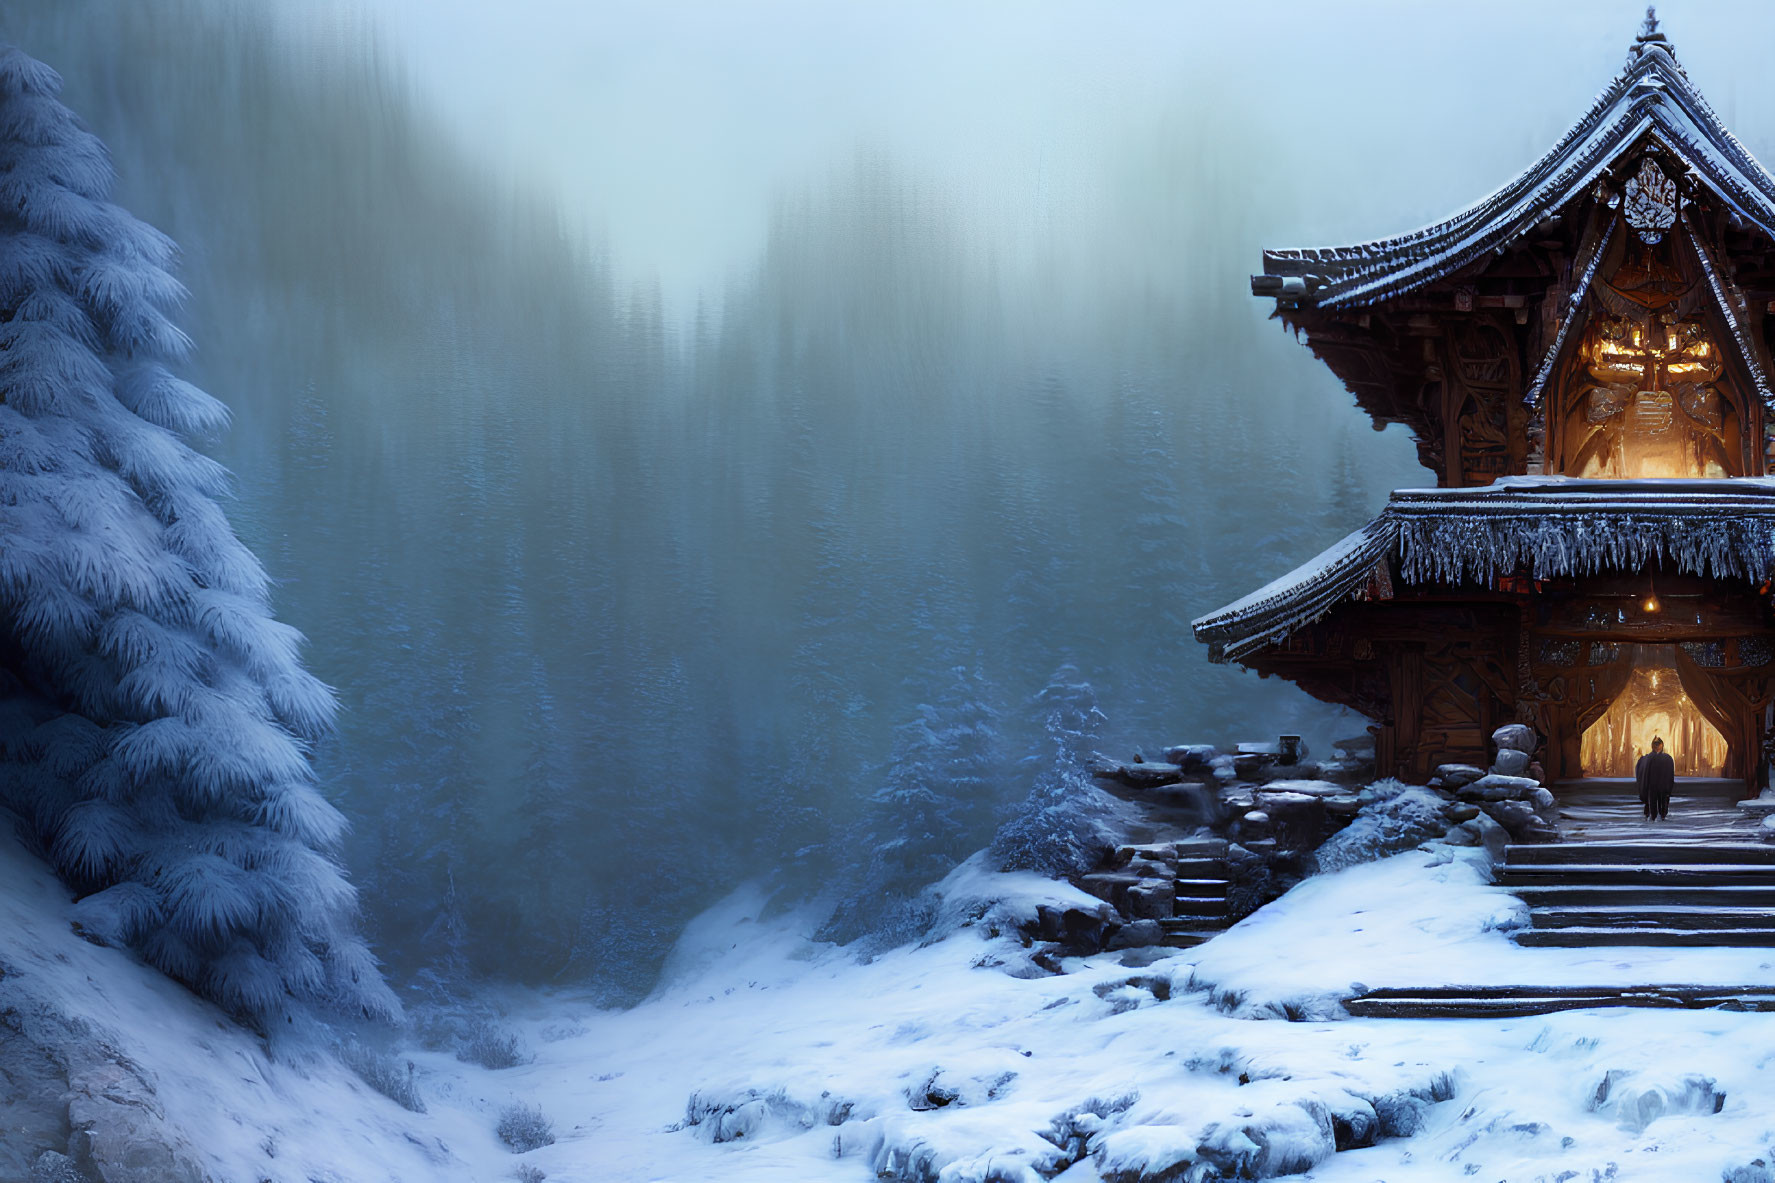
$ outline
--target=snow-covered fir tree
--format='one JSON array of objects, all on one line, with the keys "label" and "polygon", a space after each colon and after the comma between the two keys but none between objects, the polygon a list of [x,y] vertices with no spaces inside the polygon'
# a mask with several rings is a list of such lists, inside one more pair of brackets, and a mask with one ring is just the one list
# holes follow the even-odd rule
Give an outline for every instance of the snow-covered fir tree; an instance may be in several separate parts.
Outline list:
[{"label": "snow-covered fir tree", "polygon": [[1054,876],[1077,874],[1089,869],[1103,853],[1091,798],[1101,792],[1089,780],[1087,765],[1093,753],[1092,744],[1105,719],[1092,688],[1071,665],[1059,668],[1032,703],[1051,749],[1047,757],[1038,759],[1035,780],[1026,798],[995,836],[991,850],[996,863],[1005,870],[1031,870]]},{"label": "snow-covered fir tree", "polygon": [[169,273],[175,245],[108,200],[114,177],[106,148],[59,100],[58,74],[14,48],[0,48],[0,536],[0,800],[79,896],[79,919],[94,936],[133,946],[151,963],[238,1014],[261,1023],[313,1003],[389,1017],[398,1009],[356,927],[356,898],[335,856],[345,820],[316,788],[308,748],[331,727],[333,694],[299,663],[300,634],[271,617],[266,574],[216,505],[229,476],[185,441],[226,424],[226,408],[170,371],[189,345],[167,315],[184,293]]},{"label": "snow-covered fir tree", "polygon": [[894,941],[914,935],[924,921],[918,893],[945,875],[977,846],[999,804],[1002,761],[992,689],[978,665],[958,665],[944,672],[935,699],[918,705],[912,718],[899,726],[883,785],[872,795],[850,842],[856,863],[848,887],[824,935],[846,941],[870,931]]}]

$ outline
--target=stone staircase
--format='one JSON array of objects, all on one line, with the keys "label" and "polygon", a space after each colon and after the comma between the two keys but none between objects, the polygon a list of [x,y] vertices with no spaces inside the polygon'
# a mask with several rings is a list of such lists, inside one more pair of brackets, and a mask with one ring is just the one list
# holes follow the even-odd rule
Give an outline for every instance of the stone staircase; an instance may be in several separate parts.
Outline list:
[{"label": "stone staircase", "polygon": [[1161,931],[1163,946],[1183,948],[1199,944],[1229,926],[1227,842],[1224,838],[1202,837],[1119,847],[1101,869],[1083,877],[1080,884],[1086,891],[1112,904],[1130,921],[1155,921]]},{"label": "stone staircase", "polygon": [[1159,922],[1165,933],[1163,944],[1169,947],[1188,948],[1202,943],[1229,925],[1228,900],[1229,871],[1227,859],[1228,841],[1221,838],[1201,838],[1179,841],[1176,845],[1178,855],[1172,900],[1173,915]]},{"label": "stone staircase", "polygon": [[1536,947],[1653,946],[1775,946],[1775,847],[1744,841],[1659,840],[1651,839],[1574,842],[1508,847],[1496,879],[1530,905],[1531,927],[1516,934],[1517,944]]}]

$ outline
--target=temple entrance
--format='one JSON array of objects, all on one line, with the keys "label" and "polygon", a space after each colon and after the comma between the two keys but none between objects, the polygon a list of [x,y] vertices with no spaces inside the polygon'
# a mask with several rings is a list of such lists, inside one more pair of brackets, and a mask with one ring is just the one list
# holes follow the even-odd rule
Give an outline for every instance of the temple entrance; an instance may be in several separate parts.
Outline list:
[{"label": "temple entrance", "polygon": [[1727,740],[1708,719],[1686,691],[1670,646],[1637,646],[1630,681],[1602,715],[1583,732],[1580,758],[1585,777],[1632,777],[1638,757],[1650,751],[1653,737],[1662,737],[1679,776],[1713,778],[1723,776],[1728,756]]}]

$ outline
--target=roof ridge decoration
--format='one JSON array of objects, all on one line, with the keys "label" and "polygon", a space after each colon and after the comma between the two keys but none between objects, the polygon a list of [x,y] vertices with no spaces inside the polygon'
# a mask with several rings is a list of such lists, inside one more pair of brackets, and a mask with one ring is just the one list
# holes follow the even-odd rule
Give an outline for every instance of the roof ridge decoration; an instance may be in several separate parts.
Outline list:
[{"label": "roof ridge decoration", "polygon": [[1706,185],[1738,219],[1756,225],[1775,240],[1775,179],[1721,121],[1678,63],[1671,42],[1659,28],[1655,11],[1649,10],[1620,73],[1604,87],[1582,117],[1533,165],[1480,202],[1446,219],[1407,234],[1339,247],[1265,250],[1265,274],[1252,277],[1253,294],[1274,296],[1286,303],[1308,302],[1326,309],[1367,306],[1439,280],[1506,246],[1552,219],[1606,178],[1615,162],[1649,140],[1665,150],[1685,175],[1669,178],[1681,188],[1697,183]]},{"label": "roof ridge decoration", "polygon": [[1645,16],[1634,44],[1630,51],[1630,55],[1639,55],[1647,44],[1661,44],[1674,57],[1674,50],[1665,34],[1660,31],[1659,24],[1654,5],[1648,5]]}]

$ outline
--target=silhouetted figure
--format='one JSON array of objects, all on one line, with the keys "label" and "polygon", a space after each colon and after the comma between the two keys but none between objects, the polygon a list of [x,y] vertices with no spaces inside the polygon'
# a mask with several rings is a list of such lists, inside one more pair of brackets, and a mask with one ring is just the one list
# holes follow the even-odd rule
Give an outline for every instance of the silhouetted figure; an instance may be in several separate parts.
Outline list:
[{"label": "silhouetted figure", "polygon": [[1675,775],[1674,760],[1665,751],[1661,736],[1652,739],[1652,750],[1638,759],[1635,771],[1636,782],[1647,820],[1662,819],[1667,816],[1670,796],[1674,785]]}]

